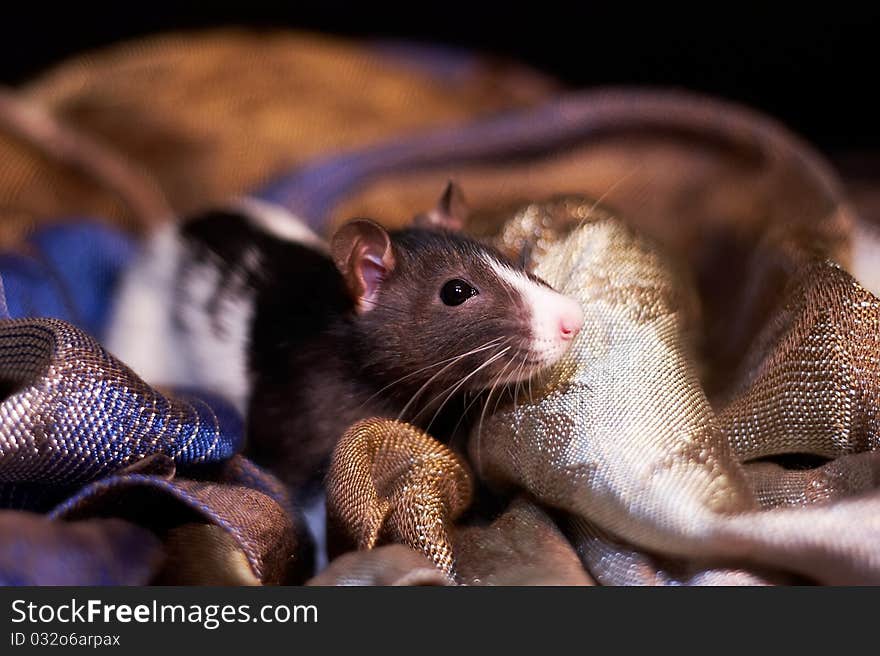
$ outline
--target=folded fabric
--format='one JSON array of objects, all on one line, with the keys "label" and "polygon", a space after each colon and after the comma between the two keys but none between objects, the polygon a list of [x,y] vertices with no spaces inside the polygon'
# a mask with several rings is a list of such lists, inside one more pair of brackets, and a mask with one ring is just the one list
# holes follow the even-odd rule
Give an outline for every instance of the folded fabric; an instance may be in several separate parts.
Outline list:
[{"label": "folded fabric", "polygon": [[241,419],[226,403],[214,398],[211,403],[185,394],[163,395],[146,385],[86,334],[63,321],[50,319],[0,321],[0,368],[6,396],[0,408],[0,440],[0,483],[39,483],[43,485],[77,485],[87,483],[155,454],[166,455],[179,467],[225,461],[240,449],[243,440]]},{"label": "folded fabric", "polygon": [[455,528],[452,539],[458,580],[464,585],[563,585],[572,586],[595,585],[594,581],[585,570],[572,544],[564,535],[550,514],[528,497],[520,496],[513,499],[503,513],[487,524],[462,525]]},{"label": "folded fabric", "polygon": [[323,571],[308,581],[306,585],[319,586],[444,586],[451,584],[451,580],[423,555],[411,548],[400,544],[390,544],[373,549],[348,552],[337,558]]},{"label": "folded fabric", "polygon": [[147,36],[68,59],[15,90],[17,100],[45,110],[81,136],[116,153],[129,171],[127,188],[120,188],[120,170],[113,175],[49,156],[45,143],[37,147],[13,126],[0,125],[0,247],[15,245],[34,223],[72,215],[100,216],[131,228],[143,227],[142,203],[132,203],[132,195],[185,214],[248,192],[314,158],[345,149],[360,148],[401,134],[466,122],[473,117],[516,106],[526,106],[545,97],[556,83],[524,66],[444,48],[385,42],[361,42],[289,30],[268,31],[226,28]]},{"label": "folded fabric", "polygon": [[[224,400],[153,390],[82,331],[58,319],[9,319],[0,321],[0,377],[5,395],[0,407],[0,499],[9,510],[3,513],[5,529],[0,528],[0,558],[7,580],[56,584],[145,583],[162,574],[163,582],[179,582],[169,564],[155,539],[142,539],[148,529],[160,537],[186,523],[210,523],[227,532],[235,549],[241,552],[256,581],[271,583],[302,579],[310,569],[308,550],[286,491],[274,478],[238,455],[243,439],[241,419]],[[60,564],[78,559],[85,563],[74,579]],[[15,516],[21,518],[22,532],[9,532]],[[142,548],[124,549],[125,543],[141,539]],[[32,545],[29,559],[15,556]],[[200,582],[211,581],[210,572],[202,571]],[[26,511],[46,512],[39,521]],[[115,522],[93,520],[105,517],[120,518]],[[82,553],[95,548],[89,561]],[[228,581],[226,571],[215,576]]]},{"label": "folded fabric", "polygon": [[[506,403],[475,430],[470,449],[479,474],[493,481],[520,485],[544,503],[565,510],[640,550],[698,562],[745,563],[836,585],[880,582],[880,528],[875,520],[880,510],[880,494],[856,482],[854,497],[846,486],[825,486],[822,493],[791,503],[791,477],[780,467],[750,480],[746,464],[762,458],[795,454],[823,459],[866,452],[857,465],[855,455],[838,467],[844,471],[870,471],[876,458],[877,356],[876,338],[880,324],[880,301],[836,265],[820,261],[804,269],[781,298],[781,307],[754,344],[737,396],[716,414],[702,388],[682,319],[692,293],[661,250],[603,211],[593,215],[593,200],[566,199],[544,213],[536,237],[541,246],[530,250],[535,272],[558,289],[579,299],[585,311],[585,327],[564,359],[513,403]],[[589,570],[606,582],[622,582],[608,563],[632,558],[626,551],[613,551],[580,545]],[[521,235],[524,221],[534,226],[535,206],[513,218],[509,229]],[[596,541],[597,533],[581,526],[574,539]],[[568,210],[569,235],[558,220]],[[761,503],[750,483],[761,480]],[[775,473],[780,485],[769,483]]]},{"label": "folded fabric", "polygon": [[8,586],[45,585],[143,585],[149,582],[160,564],[163,557],[160,540],[148,530],[118,519],[94,519],[72,522],[53,522],[42,516],[26,512],[0,511],[0,585]]},{"label": "folded fabric", "polygon": [[[337,550],[372,549],[341,556],[312,583],[450,581],[472,584],[561,583],[648,584],[874,583],[880,578],[877,544],[876,359],[877,299],[857,282],[869,279],[859,222],[834,171],[811,148],[774,121],[733,105],[688,94],[621,90],[568,94],[542,103],[479,92],[458,103],[456,66],[439,91],[427,80],[370,62],[370,74],[405,94],[370,84],[371,121],[348,121],[349,97],[313,135],[303,135],[284,107],[268,102],[277,85],[258,89],[250,109],[217,98],[224,85],[188,104],[174,94],[206,85],[170,84],[154,108],[135,81],[126,87],[133,59],[111,54],[99,62],[113,94],[92,70],[89,85],[67,85],[79,63],[29,88],[27,95],[112,141],[156,175],[175,209],[190,210],[245,190],[294,210],[324,234],[355,214],[398,226],[429,206],[449,175],[462,181],[475,212],[468,230],[492,238],[508,254],[530,256],[540,276],[581,300],[589,314],[585,329],[567,360],[510,405],[501,401],[471,439],[470,462],[412,427],[379,420],[354,427],[339,445],[327,489]],[[240,457],[241,427],[218,398],[149,388],[81,331],[58,321],[31,320],[0,323],[0,374],[5,400],[0,407],[0,507],[17,509],[28,529],[20,539],[0,528],[0,565],[11,581],[70,582],[57,565],[96,549],[106,568],[84,561],[80,582],[257,583],[302,580],[309,561],[297,514],[278,482]],[[24,252],[0,261],[12,317],[57,316],[100,338],[116,274],[130,255],[131,244],[97,227],[71,225],[69,231],[36,234]],[[119,217],[131,214],[102,192],[79,185],[53,166],[50,173],[13,139],[0,182],[0,197],[29,220],[84,208]],[[255,44],[251,37],[198,40],[192,58],[179,55],[193,41],[157,41],[136,56],[141,75],[181,59],[178,79],[201,79]],[[510,502],[496,514],[480,515],[486,482]],[[274,61],[292,41],[281,37],[263,45],[258,58]],[[143,117],[146,131],[132,142],[120,115]],[[322,120],[330,104],[313,95],[303,107]],[[514,106],[521,109],[460,124],[485,110]],[[535,203],[561,191],[591,196]],[[250,138],[256,107],[263,108],[258,138]],[[62,179],[57,196],[41,193],[42,185]],[[341,69],[361,55],[342,48]],[[431,125],[442,129],[382,138]],[[142,531],[141,551],[125,548]],[[438,111],[411,115],[415,103]],[[14,557],[34,543],[30,561]]]},{"label": "folded fabric", "polygon": [[370,549],[385,541],[400,542],[421,551],[448,577],[455,577],[450,532],[452,523],[469,506],[472,495],[472,483],[468,469],[452,451],[415,427],[398,421],[376,419],[359,422],[349,429],[336,447],[327,478],[327,504],[329,547],[338,552],[354,548]]},{"label": "folded fabric", "polygon": [[101,337],[109,315],[113,291],[119,275],[131,261],[138,249],[134,239],[122,231],[93,220],[78,218],[59,223],[44,224],[30,234],[19,251],[0,254],[0,266],[8,315],[13,318],[52,317],[71,322],[97,337]]},{"label": "folded fabric", "polygon": [[[724,406],[714,410],[701,384],[693,341],[699,318],[689,277],[656,245],[590,199],[570,197],[524,207],[505,226],[497,242],[530,257],[536,273],[564,292],[582,301],[586,326],[565,358],[512,400],[499,398],[471,435],[470,456],[475,473],[492,484],[525,489],[538,503],[554,509],[560,527],[534,503],[519,498],[495,521],[450,528],[460,511],[443,490],[452,480],[449,467],[462,468],[456,456],[414,428],[389,420],[365,421],[354,427],[337,447],[328,484],[331,519],[361,550],[397,540],[432,557],[439,568],[465,583],[588,582],[589,578],[572,563],[576,552],[589,572],[604,584],[766,585],[816,581],[840,585],[880,582],[878,467],[877,396],[880,392],[876,336],[880,331],[880,301],[834,263],[821,260],[803,266],[776,300],[770,320],[755,339]],[[437,453],[433,461],[415,453]],[[424,476],[430,485],[412,485]]]},{"label": "folded fabric", "polygon": [[855,211],[837,174],[814,149],[772,119],[734,104],[683,92],[628,89],[604,89],[562,95],[538,106],[486,117],[463,126],[440,129],[321,159],[297,168],[256,192],[262,198],[287,205],[325,235],[353,216],[371,217],[397,227],[431,206],[448,177],[456,179],[465,190],[473,216],[466,229],[479,236],[492,237],[515,208],[562,194],[576,193],[599,199],[640,232],[664,245],[676,266],[694,278],[700,315],[699,340],[701,375],[711,400],[724,398],[749,345],[771,316],[780,293],[799,269],[817,258],[832,258],[861,281],[871,280],[876,263],[869,255],[866,227]]}]

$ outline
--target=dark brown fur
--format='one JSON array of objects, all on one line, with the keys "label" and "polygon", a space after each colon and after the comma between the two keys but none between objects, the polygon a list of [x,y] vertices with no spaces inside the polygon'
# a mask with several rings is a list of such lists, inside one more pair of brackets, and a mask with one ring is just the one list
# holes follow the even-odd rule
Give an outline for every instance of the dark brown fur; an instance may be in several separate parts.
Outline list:
[{"label": "dark brown fur", "polygon": [[[529,312],[516,292],[502,282],[484,260],[486,254],[505,262],[498,252],[459,235],[424,229],[411,229],[390,233],[396,265],[383,281],[373,309],[359,313],[345,290],[343,278],[329,260],[307,279],[289,260],[280,260],[257,304],[252,341],[253,392],[249,415],[250,453],[295,485],[320,478],[333,447],[348,425],[368,416],[399,417],[427,428],[441,404],[460,416],[463,392],[487,388],[508,365],[508,373],[526,357],[530,337]],[[480,293],[459,306],[446,306],[438,295],[443,284],[453,278],[468,280]],[[446,398],[456,384],[507,345],[510,350],[472,377],[453,397]],[[431,366],[488,343],[489,347],[452,364]],[[331,295],[336,300],[318,299],[317,295]],[[313,327],[308,335],[302,331],[303,324]],[[441,418],[432,425],[445,425]]]}]

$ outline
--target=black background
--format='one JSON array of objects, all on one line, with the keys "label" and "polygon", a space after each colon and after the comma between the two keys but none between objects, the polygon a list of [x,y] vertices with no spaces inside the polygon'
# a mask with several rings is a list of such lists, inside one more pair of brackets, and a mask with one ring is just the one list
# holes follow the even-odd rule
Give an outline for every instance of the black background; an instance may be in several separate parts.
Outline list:
[{"label": "black background", "polygon": [[605,84],[670,85],[708,92],[748,103],[780,118],[825,149],[837,153],[880,148],[880,116],[875,90],[879,77],[880,10],[851,8],[841,3],[825,3],[815,8],[793,6],[788,10],[725,2],[708,3],[698,8],[672,8],[665,4],[606,2],[564,3],[538,0],[525,3],[432,2],[394,3],[288,2],[220,4],[140,1],[101,6],[76,3],[62,5],[16,0],[0,8],[0,82],[18,83],[69,54],[156,31],[236,24],[258,27],[294,27],[352,36],[401,38],[474,48],[519,59],[578,87]]}]

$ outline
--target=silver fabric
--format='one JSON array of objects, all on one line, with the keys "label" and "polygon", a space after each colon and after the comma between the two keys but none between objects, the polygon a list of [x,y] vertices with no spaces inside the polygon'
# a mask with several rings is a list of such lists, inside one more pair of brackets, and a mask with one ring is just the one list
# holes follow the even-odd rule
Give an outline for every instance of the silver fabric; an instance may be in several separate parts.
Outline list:
[{"label": "silver fabric", "polygon": [[[836,456],[875,449],[880,302],[832,262],[817,262],[806,269],[749,360],[756,364],[731,402],[716,413],[701,386],[689,333],[693,295],[688,282],[656,246],[586,199],[568,200],[573,230],[534,219],[535,206],[519,214],[507,227],[508,234],[531,234],[533,270],[559,290],[581,300],[586,324],[569,353],[546,375],[475,427],[469,444],[476,472],[493,483],[520,486],[544,503],[573,516],[572,533],[589,570],[603,583],[625,583],[634,552],[694,563],[680,581],[713,578],[710,572],[738,570],[723,563],[747,563],[753,572],[771,570],[835,584],[880,583],[880,495],[864,481],[832,497],[817,495],[791,507],[798,476],[780,468],[770,485],[765,469],[758,494],[752,457],[790,453]],[[747,574],[744,581],[764,580],[761,574]]]}]

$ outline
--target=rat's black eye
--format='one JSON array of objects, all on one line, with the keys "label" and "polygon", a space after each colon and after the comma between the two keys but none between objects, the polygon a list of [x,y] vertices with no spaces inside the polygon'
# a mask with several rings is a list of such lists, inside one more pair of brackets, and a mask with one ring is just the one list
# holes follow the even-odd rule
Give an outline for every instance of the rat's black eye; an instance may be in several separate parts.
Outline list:
[{"label": "rat's black eye", "polygon": [[440,297],[444,304],[451,306],[456,306],[462,304],[471,297],[477,295],[478,291],[467,282],[461,279],[452,279],[444,284],[440,292]]}]

